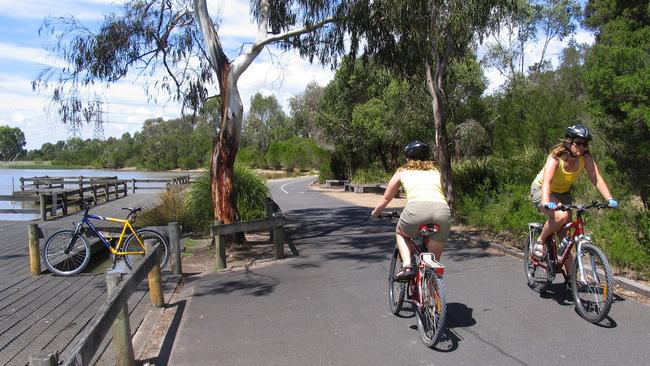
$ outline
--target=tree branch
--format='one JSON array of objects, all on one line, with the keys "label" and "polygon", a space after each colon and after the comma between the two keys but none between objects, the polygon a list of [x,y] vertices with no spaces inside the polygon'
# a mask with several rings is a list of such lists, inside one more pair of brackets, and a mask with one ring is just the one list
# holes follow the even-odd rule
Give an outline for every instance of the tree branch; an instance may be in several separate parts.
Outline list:
[{"label": "tree branch", "polygon": [[[312,25],[278,34],[271,36],[262,36],[263,38],[257,40],[250,49],[238,57],[233,62],[233,73],[236,79],[248,68],[252,62],[259,54],[266,45],[276,42],[284,40],[304,34],[309,33],[315,30],[335,21],[335,17],[330,17]],[[262,26],[261,24],[258,30],[258,38],[262,34],[259,30]],[[266,33],[267,26],[265,23],[264,28],[264,33]]]}]

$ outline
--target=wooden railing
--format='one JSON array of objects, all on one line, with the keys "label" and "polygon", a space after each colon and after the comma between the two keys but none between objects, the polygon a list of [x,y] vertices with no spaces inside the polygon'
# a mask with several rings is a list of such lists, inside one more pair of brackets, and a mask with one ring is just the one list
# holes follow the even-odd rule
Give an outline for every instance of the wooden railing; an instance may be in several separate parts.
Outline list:
[{"label": "wooden railing", "polygon": [[216,269],[221,269],[226,268],[225,236],[231,234],[246,232],[269,230],[271,235],[270,235],[274,245],[274,259],[280,259],[284,258],[284,242],[286,241],[293,255],[298,255],[298,251],[289,238],[285,237],[283,228],[284,222],[284,217],[277,204],[271,199],[267,197],[266,206],[267,218],[264,219],[225,224],[221,221],[214,221],[211,229],[212,237],[216,247]]},{"label": "wooden railing", "polygon": [[[97,314],[81,336],[79,340],[67,354],[62,365],[88,366],[111,327],[117,364],[126,365],[135,365],[135,358],[132,344],[128,312],[128,300],[145,277],[148,277],[150,297],[152,304],[157,307],[162,307],[164,303],[160,274],[159,251],[159,244],[152,248],[151,243],[147,243],[147,254],[144,261],[122,281],[122,273],[107,274],[107,281],[108,297],[107,302],[98,309]],[[45,365],[58,364],[58,353],[32,355],[29,360],[29,365]]]},{"label": "wooden railing", "polygon": [[45,221],[50,217],[61,215],[67,215],[69,206],[79,204],[83,200],[97,204],[126,196],[129,189],[128,185],[131,184],[130,191],[135,194],[136,189],[168,189],[181,188],[191,183],[190,175],[184,175],[169,179],[139,179],[121,180],[114,176],[98,177],[86,177],[82,176],[74,177],[40,177],[20,178],[20,190],[11,195],[0,195],[0,201],[19,202],[30,202],[39,208],[0,208],[0,213],[11,214],[40,214],[41,221]]}]

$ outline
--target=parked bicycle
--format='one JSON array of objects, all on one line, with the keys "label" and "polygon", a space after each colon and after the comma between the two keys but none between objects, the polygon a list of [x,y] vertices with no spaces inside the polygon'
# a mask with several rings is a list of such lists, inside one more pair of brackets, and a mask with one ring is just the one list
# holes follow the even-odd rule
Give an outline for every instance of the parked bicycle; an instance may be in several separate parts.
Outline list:
[{"label": "parked bicycle", "polygon": [[[433,253],[427,252],[425,244],[425,238],[439,230],[439,225],[435,224],[421,225],[419,229],[422,239],[418,246],[407,242],[413,257],[412,262],[417,269],[416,276],[406,282],[399,282],[394,278],[402,266],[402,262],[397,246],[394,250],[391,258],[388,282],[389,286],[389,304],[391,312],[396,315],[402,310],[405,299],[410,301],[415,309],[419,333],[421,340],[426,346],[431,347],[437,343],[444,327],[446,316],[446,292],[443,278],[445,266],[437,261]],[[400,217],[396,211],[381,215],[382,218],[396,219]]]},{"label": "parked bicycle", "polygon": [[[66,276],[78,274],[88,265],[91,255],[91,248],[85,233],[93,233],[111,253],[113,269],[118,256],[124,257],[127,267],[133,270],[145,257],[144,245],[145,241],[150,240],[155,244],[160,244],[160,269],[165,268],[169,258],[169,245],[166,239],[156,231],[148,229],[134,229],[132,225],[135,221],[137,214],[142,208],[121,208],[130,212],[125,219],[98,216],[88,212],[91,207],[84,203],[81,208],[85,211],[80,222],[76,224],[74,230],[66,229],[57,231],[48,238],[43,249],[43,257],[46,265],[50,272],[57,275]],[[100,231],[91,220],[117,222],[122,224],[120,234],[117,239],[112,238],[110,234]]]},{"label": "parked bicycle", "polygon": [[[539,223],[528,223],[529,231],[527,240],[524,246],[524,265],[528,286],[535,291],[542,293],[547,290],[558,272],[562,273],[569,282],[574,299],[576,309],[580,316],[591,323],[598,323],[606,317],[611,307],[613,299],[613,275],[607,259],[601,250],[593,244],[591,237],[585,234],[585,223],[582,215],[589,209],[599,209],[610,208],[609,203],[599,203],[595,201],[590,205],[560,205],[557,210],[576,210],[576,218],[571,222],[565,225],[561,231],[567,233],[558,248],[556,233],[547,240],[544,258],[538,259],[531,255],[533,246],[541,231],[543,224]],[[575,246],[575,257],[572,264],[572,269],[570,278],[564,270],[563,266],[570,256]]]}]

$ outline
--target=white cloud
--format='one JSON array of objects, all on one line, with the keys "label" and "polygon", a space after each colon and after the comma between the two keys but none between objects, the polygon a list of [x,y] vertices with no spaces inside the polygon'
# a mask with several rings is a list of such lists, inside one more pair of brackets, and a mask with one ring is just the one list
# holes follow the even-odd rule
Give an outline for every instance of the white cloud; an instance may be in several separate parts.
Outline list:
[{"label": "white cloud", "polygon": [[8,43],[0,42],[0,60],[2,59],[18,61],[38,64],[43,66],[60,67],[65,67],[67,64],[63,61],[53,56],[47,51],[41,48],[28,47],[24,47]]},{"label": "white cloud", "polygon": [[103,19],[105,9],[109,6],[115,5],[117,1],[105,0],[61,0],[53,1],[31,0],[23,0],[19,1],[11,0],[0,0],[0,11],[3,15],[21,18],[41,20],[46,17],[53,16],[74,15],[77,19],[92,20],[99,20]]}]

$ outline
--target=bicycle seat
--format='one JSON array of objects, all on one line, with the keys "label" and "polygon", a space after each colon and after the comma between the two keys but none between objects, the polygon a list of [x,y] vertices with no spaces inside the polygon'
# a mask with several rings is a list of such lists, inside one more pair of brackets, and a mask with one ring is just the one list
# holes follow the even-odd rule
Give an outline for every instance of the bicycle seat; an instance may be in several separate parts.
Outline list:
[{"label": "bicycle seat", "polygon": [[422,236],[425,237],[429,236],[440,231],[440,225],[438,224],[427,224],[423,225],[419,225],[419,231]]},{"label": "bicycle seat", "polygon": [[142,208],[138,207],[139,208],[124,207],[120,209],[124,210],[128,210],[132,213],[138,212],[142,210]]}]

